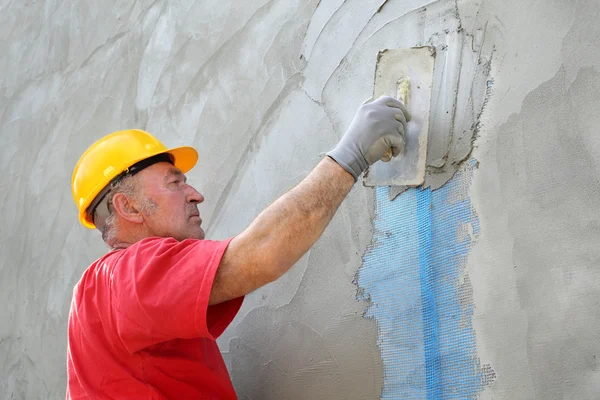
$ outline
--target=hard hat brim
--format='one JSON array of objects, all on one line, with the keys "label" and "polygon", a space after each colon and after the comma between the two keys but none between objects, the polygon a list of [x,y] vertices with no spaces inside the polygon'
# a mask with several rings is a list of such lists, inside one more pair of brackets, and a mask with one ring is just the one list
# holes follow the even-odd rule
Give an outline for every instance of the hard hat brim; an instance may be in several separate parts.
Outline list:
[{"label": "hard hat brim", "polygon": [[170,149],[165,152],[172,155],[174,159],[174,166],[181,170],[184,174],[185,173],[189,172],[196,164],[198,160],[198,153],[193,147],[185,146],[175,148]]}]

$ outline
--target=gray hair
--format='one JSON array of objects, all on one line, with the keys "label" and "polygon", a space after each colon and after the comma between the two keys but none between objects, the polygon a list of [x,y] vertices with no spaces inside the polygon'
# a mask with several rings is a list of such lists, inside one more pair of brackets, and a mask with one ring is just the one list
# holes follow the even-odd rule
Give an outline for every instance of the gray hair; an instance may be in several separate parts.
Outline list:
[{"label": "gray hair", "polygon": [[136,200],[141,203],[142,211],[150,212],[156,205],[152,200],[144,196],[140,192],[139,183],[135,175],[130,176],[128,175],[111,184],[110,188],[93,212],[93,220],[96,227],[101,233],[103,241],[112,248],[117,236],[119,227],[118,219],[113,206],[113,199],[116,194],[123,193],[128,197]]}]

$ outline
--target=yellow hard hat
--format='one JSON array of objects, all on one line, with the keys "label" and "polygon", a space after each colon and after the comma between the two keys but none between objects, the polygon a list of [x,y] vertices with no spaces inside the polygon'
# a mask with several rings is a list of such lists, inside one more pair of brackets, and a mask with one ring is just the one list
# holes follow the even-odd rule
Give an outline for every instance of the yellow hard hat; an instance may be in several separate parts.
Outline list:
[{"label": "yellow hard hat", "polygon": [[95,228],[94,222],[88,214],[87,210],[95,199],[112,180],[124,173],[128,172],[130,167],[143,160],[162,154],[169,154],[173,164],[184,173],[192,169],[198,160],[198,153],[194,148],[186,146],[168,149],[158,140],[149,133],[141,130],[131,129],[112,133],[104,137],[88,148],[80,158],[75,167],[72,176],[72,192],[73,198],[79,211],[79,220],[85,227]]}]

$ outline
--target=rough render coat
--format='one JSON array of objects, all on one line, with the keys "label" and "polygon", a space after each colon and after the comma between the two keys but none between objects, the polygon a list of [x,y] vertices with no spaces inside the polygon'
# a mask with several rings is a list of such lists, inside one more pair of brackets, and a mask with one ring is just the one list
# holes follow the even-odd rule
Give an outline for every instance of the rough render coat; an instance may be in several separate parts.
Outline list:
[{"label": "rough render coat", "polygon": [[[5,0],[0,3],[0,185],[0,301],[0,398],[63,398],[65,385],[66,319],[73,285],[90,262],[105,251],[98,234],[78,226],[69,190],[70,173],[78,156],[92,141],[113,130],[136,126],[155,132],[169,145],[191,143],[200,150],[201,162],[189,177],[208,198],[202,210],[210,238],[223,238],[240,232],[258,212],[293,184],[299,181],[337,140],[360,103],[370,97],[377,50],[426,44],[439,38],[435,33],[473,35],[490,61],[491,87],[478,129],[473,156],[480,163],[470,195],[481,223],[481,234],[467,265],[475,303],[474,323],[481,362],[491,365],[497,376],[481,397],[520,399],[593,398],[600,390],[596,358],[600,350],[598,246],[598,162],[600,147],[597,136],[599,88],[598,7],[594,1],[532,3],[513,0],[403,1],[293,1],[61,2],[29,3]],[[375,322],[361,318],[366,305],[357,301],[353,279],[371,235],[372,190],[357,185],[320,242],[281,280],[249,296],[241,312],[220,343],[241,399],[293,398],[378,398],[382,381]],[[469,93],[456,99],[468,105]]]}]

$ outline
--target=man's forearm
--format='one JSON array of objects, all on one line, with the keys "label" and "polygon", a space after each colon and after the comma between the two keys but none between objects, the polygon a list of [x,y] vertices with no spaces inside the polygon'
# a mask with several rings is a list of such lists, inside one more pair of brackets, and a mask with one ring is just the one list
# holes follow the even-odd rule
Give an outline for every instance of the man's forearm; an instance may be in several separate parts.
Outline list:
[{"label": "man's forearm", "polygon": [[251,243],[257,259],[261,263],[260,268],[268,268],[273,274],[272,279],[276,279],[288,270],[313,245],[323,232],[354,183],[354,178],[334,161],[327,156],[301,183],[280,198],[261,213],[239,239],[244,239]]},{"label": "man's forearm", "polygon": [[224,254],[213,282],[210,304],[215,304],[246,294],[282,276],[318,239],[355,182],[368,166],[380,159],[391,148],[394,157],[400,153],[404,144],[403,134],[410,116],[402,103],[390,97],[382,97],[372,102],[361,105],[348,129],[336,147],[328,155],[300,184],[276,201],[258,216],[248,229],[232,240]]}]

